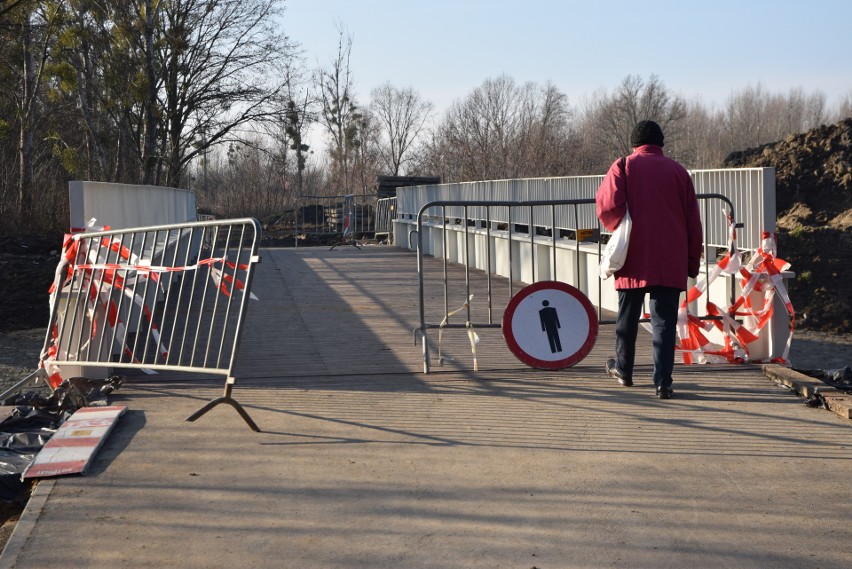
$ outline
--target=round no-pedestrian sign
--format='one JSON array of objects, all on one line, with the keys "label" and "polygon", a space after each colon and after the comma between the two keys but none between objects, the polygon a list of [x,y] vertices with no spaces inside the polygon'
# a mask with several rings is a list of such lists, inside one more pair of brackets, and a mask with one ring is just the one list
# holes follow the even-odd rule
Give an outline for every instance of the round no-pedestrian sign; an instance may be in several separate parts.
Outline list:
[{"label": "round no-pedestrian sign", "polygon": [[510,351],[521,361],[534,368],[553,370],[569,367],[579,362],[590,352],[596,341],[598,329],[597,318],[594,307],[585,295],[573,286],[557,281],[541,281],[523,288],[512,297],[503,316],[502,331]]}]

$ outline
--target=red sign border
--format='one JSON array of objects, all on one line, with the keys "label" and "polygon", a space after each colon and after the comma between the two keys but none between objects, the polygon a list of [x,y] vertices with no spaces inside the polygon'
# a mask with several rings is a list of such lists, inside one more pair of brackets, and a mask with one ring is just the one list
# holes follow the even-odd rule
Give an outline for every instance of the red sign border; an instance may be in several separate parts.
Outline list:
[{"label": "red sign border", "polygon": [[[597,316],[594,307],[586,296],[578,289],[566,283],[559,281],[539,281],[523,288],[512,297],[504,313],[501,328],[506,343],[513,355],[522,362],[536,369],[557,370],[573,366],[585,358],[595,345],[598,332]],[[529,295],[543,289],[555,289],[573,296],[585,309],[589,322],[589,333],[585,342],[574,354],[561,360],[543,360],[532,356],[524,351],[519,345],[515,339],[511,329],[511,323],[515,312],[520,303]]]}]

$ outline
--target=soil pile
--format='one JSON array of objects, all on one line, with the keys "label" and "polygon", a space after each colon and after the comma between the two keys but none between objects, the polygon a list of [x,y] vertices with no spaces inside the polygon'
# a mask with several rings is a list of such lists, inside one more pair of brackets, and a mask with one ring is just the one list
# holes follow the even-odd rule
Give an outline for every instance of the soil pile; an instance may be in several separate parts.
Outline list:
[{"label": "soil pile", "polygon": [[852,333],[852,282],[849,271],[852,261],[852,118],[830,126],[823,126],[802,134],[789,136],[784,140],[729,155],[723,164],[724,168],[747,167],[774,167],[776,174],[776,202],[779,257],[789,261],[797,277],[789,282],[790,294],[797,316],[797,327],[836,333]]}]

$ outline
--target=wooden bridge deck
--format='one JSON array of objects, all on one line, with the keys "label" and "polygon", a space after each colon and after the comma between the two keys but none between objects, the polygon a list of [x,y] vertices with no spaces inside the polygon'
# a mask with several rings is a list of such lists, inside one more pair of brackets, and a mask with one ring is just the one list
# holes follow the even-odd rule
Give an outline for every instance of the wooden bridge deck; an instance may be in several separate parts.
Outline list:
[{"label": "wooden bridge deck", "polygon": [[[251,303],[237,367],[238,383],[263,379],[326,376],[386,375],[403,373],[423,375],[422,345],[413,331],[420,326],[416,257],[411,251],[375,246],[359,248],[264,249],[253,290],[262,300]],[[477,347],[478,373],[474,375],[472,349],[465,329],[444,329],[441,343],[442,365],[437,357],[439,330],[428,331],[432,366],[430,375],[456,373],[481,376],[522,374],[528,376],[603,377],[604,362],[614,354],[614,326],[601,325],[595,346],[586,358],[574,366],[558,372],[534,370],[517,360],[507,347],[499,328],[476,327],[480,341]],[[425,303],[428,323],[439,324],[443,317],[443,264],[437,259],[425,258]],[[480,271],[469,272],[473,323],[488,322],[486,275]],[[449,264],[447,277],[450,291],[447,303],[451,311],[460,308],[465,300],[465,274],[463,266]],[[651,337],[643,333],[637,345],[637,383],[651,385]],[[506,278],[492,277],[493,300],[491,322],[499,323],[511,293]],[[686,377],[708,373],[708,366],[677,366],[676,373]],[[464,313],[457,314],[450,322],[464,323]],[[511,292],[517,292],[525,283],[515,283]]]}]

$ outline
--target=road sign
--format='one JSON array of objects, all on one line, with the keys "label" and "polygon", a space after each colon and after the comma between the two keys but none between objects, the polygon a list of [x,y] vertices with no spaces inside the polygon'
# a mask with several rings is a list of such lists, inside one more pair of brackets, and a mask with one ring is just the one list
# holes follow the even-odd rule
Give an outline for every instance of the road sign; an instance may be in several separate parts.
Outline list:
[{"label": "road sign", "polygon": [[579,362],[590,352],[596,341],[598,329],[597,318],[594,307],[585,295],[573,286],[557,281],[541,281],[525,287],[512,297],[503,316],[502,331],[510,351],[521,361],[534,368],[553,370],[569,367]]},{"label": "road sign", "polygon": [[576,235],[578,242],[596,242],[600,240],[600,233],[599,229],[576,229]]},{"label": "road sign", "polygon": [[33,462],[25,473],[23,478],[39,478],[78,473],[85,474],[94,456],[109,435],[119,417],[125,413],[127,406],[119,405],[117,406],[91,407],[80,408],[69,418],[62,425],[37,454]]}]

